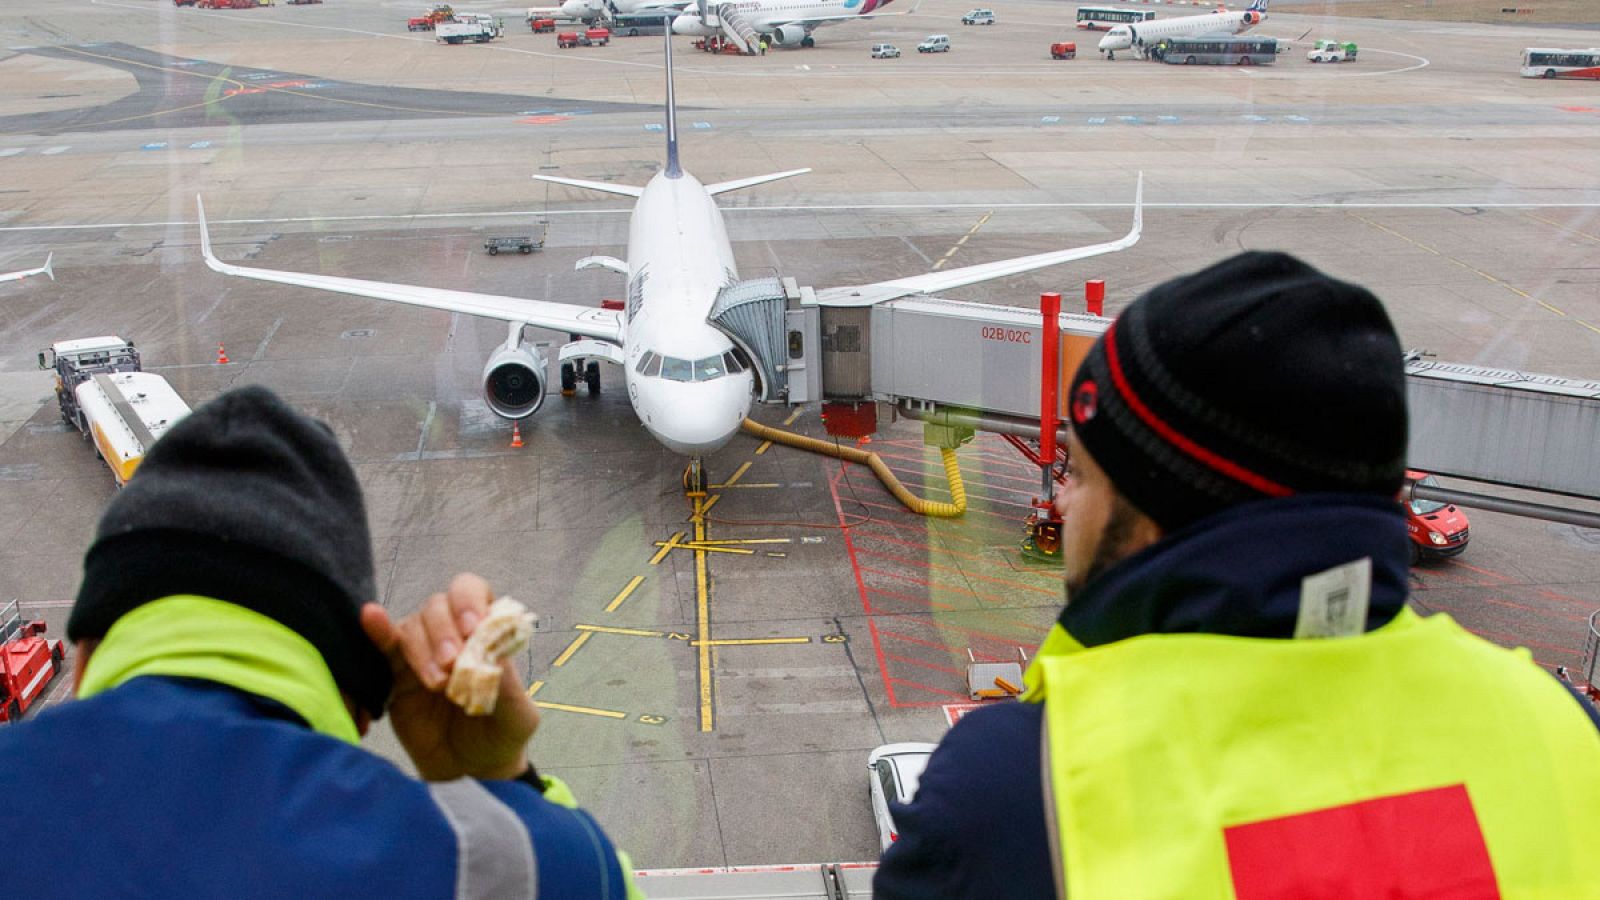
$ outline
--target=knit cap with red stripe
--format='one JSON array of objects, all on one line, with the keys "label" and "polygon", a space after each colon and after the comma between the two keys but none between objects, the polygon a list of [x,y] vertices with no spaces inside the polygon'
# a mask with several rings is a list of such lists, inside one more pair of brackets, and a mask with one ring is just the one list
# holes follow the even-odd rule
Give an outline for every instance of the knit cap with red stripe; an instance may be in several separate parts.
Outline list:
[{"label": "knit cap with red stripe", "polygon": [[1376,296],[1359,286],[1334,279],[1291,256],[1274,252],[1248,252],[1157,286],[1128,307],[1093,347],[1074,377],[1068,411],[1080,441],[1120,493],[1169,533],[1237,503],[1309,492],[1396,494],[1404,476],[1408,428],[1402,352],[1393,326]]}]

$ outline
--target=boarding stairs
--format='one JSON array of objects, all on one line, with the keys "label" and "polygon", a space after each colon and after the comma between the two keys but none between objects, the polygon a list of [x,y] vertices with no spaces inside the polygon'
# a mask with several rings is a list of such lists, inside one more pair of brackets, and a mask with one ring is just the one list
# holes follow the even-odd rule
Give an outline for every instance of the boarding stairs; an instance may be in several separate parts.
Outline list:
[{"label": "boarding stairs", "polygon": [[715,22],[707,22],[719,27],[723,37],[739,46],[743,52],[753,55],[758,54],[760,49],[760,36],[745,14],[736,8],[734,3],[720,3],[715,8]]}]

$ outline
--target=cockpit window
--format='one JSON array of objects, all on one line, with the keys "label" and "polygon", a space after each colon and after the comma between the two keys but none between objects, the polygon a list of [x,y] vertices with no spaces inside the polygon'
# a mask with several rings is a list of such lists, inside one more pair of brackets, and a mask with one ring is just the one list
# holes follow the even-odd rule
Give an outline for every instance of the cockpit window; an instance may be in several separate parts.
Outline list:
[{"label": "cockpit window", "polygon": [[693,380],[693,370],[692,365],[689,361],[668,357],[662,357],[661,376],[666,379],[683,382],[689,382]]},{"label": "cockpit window", "polygon": [[640,358],[636,366],[636,373],[644,374],[656,356],[652,351],[646,351]]},{"label": "cockpit window", "polygon": [[738,374],[745,369],[739,362],[733,351],[726,351],[722,356],[724,365],[729,374]]},{"label": "cockpit window", "polygon": [[650,352],[650,359],[648,364],[645,368],[641,370],[641,374],[651,377],[658,375],[662,367],[663,357]]},{"label": "cockpit window", "polygon": [[718,355],[696,360],[693,365],[695,381],[708,381],[723,377],[728,372],[722,356]]}]

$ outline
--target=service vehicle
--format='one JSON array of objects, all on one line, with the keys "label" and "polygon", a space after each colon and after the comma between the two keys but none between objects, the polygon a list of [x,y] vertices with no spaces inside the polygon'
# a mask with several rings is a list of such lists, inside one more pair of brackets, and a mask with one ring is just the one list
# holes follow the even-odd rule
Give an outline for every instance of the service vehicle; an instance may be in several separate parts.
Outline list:
[{"label": "service vehicle", "polygon": [[1529,48],[1524,50],[1520,72],[1522,77],[1539,78],[1577,78],[1600,79],[1600,48],[1570,49]]},{"label": "service vehicle", "polygon": [[453,20],[459,23],[480,24],[488,28],[494,38],[503,37],[503,20],[485,13],[469,13],[456,13]]},{"label": "service vehicle", "polygon": [[898,839],[898,833],[889,803],[904,804],[910,802],[916,793],[920,777],[937,745],[932,743],[906,742],[882,745],[872,751],[868,758],[869,781],[868,790],[875,822],[879,831],[881,849],[886,850]]},{"label": "service vehicle", "polygon": [[950,40],[948,35],[931,35],[922,42],[917,45],[918,53],[948,52],[950,48]]},{"label": "service vehicle", "polygon": [[1314,63],[1335,63],[1356,60],[1358,52],[1358,46],[1353,42],[1342,42],[1331,40],[1318,40],[1307,54],[1307,59]]},{"label": "service vehicle", "polygon": [[569,48],[579,46],[604,46],[609,43],[610,31],[605,28],[590,28],[583,32],[564,32],[557,35],[557,48]]},{"label": "service vehicle", "polygon": [[1169,64],[1204,65],[1269,65],[1275,63],[1278,52],[1278,42],[1275,38],[1243,35],[1206,35],[1197,37],[1174,37],[1165,39],[1150,51],[1153,56]]},{"label": "service vehicle", "polygon": [[174,7],[191,6],[196,6],[196,0],[174,0]]},{"label": "service vehicle", "polygon": [[482,43],[491,41],[496,36],[493,27],[477,22],[466,23],[460,22],[439,23],[436,28],[436,40],[447,44]]},{"label": "service vehicle", "polygon": [[531,31],[535,33],[553,32],[556,27],[555,19],[546,18],[541,19],[534,19],[529,21]]},{"label": "service vehicle", "polygon": [[1059,42],[1051,44],[1050,53],[1052,59],[1057,60],[1068,60],[1075,59],[1076,53],[1076,46],[1075,42]]},{"label": "service vehicle", "polygon": [[523,236],[492,236],[487,238],[483,245],[489,255],[493,256],[503,252],[519,252],[523,254],[529,254],[542,248],[544,242],[542,237],[537,238],[530,235]]},{"label": "service vehicle", "polygon": [[0,722],[14,723],[43,695],[55,677],[63,671],[64,647],[62,640],[45,638],[46,624],[41,620],[23,620],[17,600],[0,607]]},{"label": "service vehicle", "polygon": [[1106,7],[1078,7],[1076,14],[1076,26],[1081,29],[1094,30],[1108,30],[1119,25],[1135,24],[1155,19],[1156,15],[1153,10],[1141,10]]},{"label": "service vehicle", "polygon": [[871,58],[898,58],[902,55],[897,47],[891,44],[877,44],[872,46],[871,51]]},{"label": "service vehicle", "polygon": [[[1469,541],[1469,524],[1466,514],[1453,504],[1415,498],[1401,504],[1405,513],[1412,561],[1441,559],[1456,556],[1464,551]],[[1406,479],[1425,486],[1438,486],[1437,480],[1430,474],[1417,471],[1407,471]]]},{"label": "service vehicle", "polygon": [[991,25],[995,23],[995,14],[991,9],[972,9],[962,17],[961,21],[963,25]]},{"label": "service vehicle", "polygon": [[237,9],[256,8],[259,4],[254,0],[197,0],[196,7],[203,9]]},{"label": "service vehicle", "polygon": [[119,488],[131,477],[151,445],[166,431],[189,413],[189,407],[163,377],[143,371],[141,357],[134,344],[114,335],[58,342],[38,354],[38,368],[56,371],[55,391],[62,419],[94,444],[97,454],[108,464]]},{"label": "service vehicle", "polygon": [[415,17],[408,20],[407,26],[409,31],[430,31],[435,29],[436,23],[430,17]]},{"label": "service vehicle", "polygon": [[322,4],[325,0],[286,0],[287,5],[305,5]]}]

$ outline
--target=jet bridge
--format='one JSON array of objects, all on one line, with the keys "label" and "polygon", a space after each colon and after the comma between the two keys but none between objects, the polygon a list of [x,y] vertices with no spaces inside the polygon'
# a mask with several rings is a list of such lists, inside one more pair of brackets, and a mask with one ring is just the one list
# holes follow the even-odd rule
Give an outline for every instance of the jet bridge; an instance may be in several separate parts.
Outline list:
[{"label": "jet bridge", "polygon": [[[784,277],[734,283],[723,290],[710,317],[754,361],[763,404],[827,403],[830,432],[859,437],[876,431],[878,416],[917,418],[929,423],[927,442],[950,447],[972,428],[1032,439],[1040,438],[1041,397],[1052,380],[1057,422],[1065,419],[1069,381],[1091,345],[1113,320],[1097,315],[1063,314],[1058,317],[1059,357],[1052,373],[1040,378],[1044,331],[1039,311],[921,296],[890,300],[863,307],[822,304],[813,290]],[[1570,497],[1600,500],[1600,383],[1440,362],[1412,353],[1406,368],[1411,419],[1410,467],[1429,472]],[[1600,514],[1420,487],[1417,496],[1600,527]]]}]

